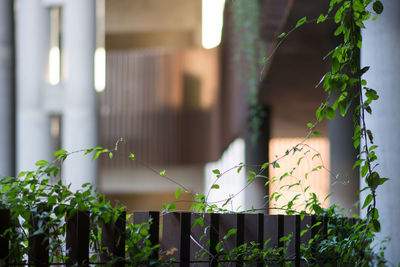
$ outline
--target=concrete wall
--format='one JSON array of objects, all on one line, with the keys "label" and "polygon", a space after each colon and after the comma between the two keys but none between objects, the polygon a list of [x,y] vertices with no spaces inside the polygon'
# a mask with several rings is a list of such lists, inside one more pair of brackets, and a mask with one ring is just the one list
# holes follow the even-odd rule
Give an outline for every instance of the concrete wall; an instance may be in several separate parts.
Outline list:
[{"label": "concrete wall", "polygon": [[[374,134],[374,143],[380,147],[375,151],[379,160],[379,164],[375,169],[380,173],[381,177],[388,177],[390,180],[380,187],[377,192],[377,206],[379,210],[382,230],[378,235],[380,241],[389,236],[391,240],[387,245],[386,257],[393,266],[398,264],[400,260],[400,233],[398,226],[400,219],[399,198],[400,186],[399,171],[397,168],[400,164],[400,145],[399,141],[400,131],[400,111],[399,107],[400,97],[400,90],[398,74],[400,67],[400,56],[399,49],[400,37],[399,33],[400,23],[399,17],[400,11],[400,1],[396,0],[384,0],[384,10],[382,15],[374,22],[370,22],[366,24],[366,30],[362,32],[363,38],[363,46],[361,56],[361,62],[362,66],[371,66],[370,70],[366,73],[365,78],[368,82],[368,87],[376,89],[380,97],[377,102],[372,105],[372,115],[367,115],[366,120],[367,128],[371,130]],[[361,196],[363,200],[369,192],[364,191]],[[366,183],[362,182],[360,188],[364,187]],[[364,209],[361,214],[365,216],[366,211]]]}]

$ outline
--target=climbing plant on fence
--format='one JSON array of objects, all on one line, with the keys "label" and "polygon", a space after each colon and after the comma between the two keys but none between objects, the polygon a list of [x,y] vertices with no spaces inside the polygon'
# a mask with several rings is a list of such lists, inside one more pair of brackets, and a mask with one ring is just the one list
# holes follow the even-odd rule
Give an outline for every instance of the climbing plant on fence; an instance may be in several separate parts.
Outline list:
[{"label": "climbing plant on fence", "polygon": [[[335,35],[341,37],[341,42],[325,56],[331,60],[331,70],[324,75],[318,84],[327,94],[327,98],[316,111],[316,122],[307,124],[310,130],[308,138],[319,134],[314,131],[316,124],[325,118],[334,119],[337,109],[343,117],[347,114],[352,103],[357,104],[354,116],[355,129],[353,139],[355,148],[360,148],[359,158],[353,166],[360,166],[361,176],[365,179],[367,186],[360,190],[369,190],[370,194],[365,198],[362,208],[367,208],[367,218],[353,223],[348,223],[342,219],[335,206],[324,209],[315,194],[304,191],[304,195],[309,195],[303,211],[296,211],[293,207],[296,197],[280,208],[288,214],[298,214],[298,218],[303,219],[310,214],[317,216],[319,221],[311,223],[298,233],[301,236],[315,229],[311,238],[299,247],[299,257],[302,261],[311,265],[319,265],[329,263],[336,265],[357,266],[385,264],[384,253],[371,246],[376,234],[380,230],[379,213],[376,204],[376,189],[388,179],[382,177],[374,170],[378,160],[374,151],[378,146],[372,145],[373,133],[369,130],[364,118],[366,113],[372,113],[370,104],[379,98],[375,89],[369,88],[363,76],[368,70],[369,66],[360,66],[359,55],[362,43],[360,28],[364,28],[364,22],[370,19],[374,20],[384,10],[381,1],[363,0],[331,0],[327,12],[314,19],[303,18],[298,21],[291,32],[280,34],[281,42],[288,38],[293,30],[299,30],[304,23],[322,23],[327,20],[334,20],[337,26]],[[66,264],[71,257],[66,250],[64,237],[68,230],[67,222],[82,212],[88,212],[90,225],[89,241],[93,252],[89,262],[99,262],[98,256],[107,250],[102,244],[102,227],[111,222],[116,223],[124,211],[124,207],[114,207],[100,194],[96,194],[90,184],[84,184],[82,190],[74,192],[61,183],[52,183],[51,177],[57,176],[59,169],[58,164],[66,160],[71,153],[61,150],[54,153],[54,162],[37,161],[37,170],[22,172],[16,177],[7,177],[0,181],[0,208],[9,210],[11,217],[11,227],[0,235],[10,239],[10,254],[6,256],[7,262],[16,264],[25,263],[30,252],[29,239],[36,236],[44,236],[50,250],[49,262]],[[262,244],[256,242],[244,243],[229,249],[224,246],[224,240],[238,233],[238,229],[234,227],[228,230],[225,238],[215,243],[208,242],[202,243],[203,236],[213,231],[212,227],[205,227],[204,234],[194,241],[200,244],[199,257],[210,254],[219,256],[217,263],[222,266],[229,260],[244,265],[253,263],[266,264],[267,257],[282,265],[291,265],[286,256],[286,249],[292,240],[290,235],[280,237],[279,241],[282,246],[274,248],[268,247],[269,239]],[[175,259],[166,260],[162,257],[154,257],[154,253],[160,246],[150,242],[149,229],[152,221],[148,223],[128,224],[125,230],[125,252],[130,256],[123,262],[133,267],[140,264],[155,265],[171,265]],[[207,213],[231,213],[226,207],[236,195],[226,199],[220,205],[208,202],[208,194],[193,194],[192,211],[200,213],[192,223],[192,227],[204,227]],[[259,171],[250,173],[249,184],[256,179],[265,179],[267,187],[272,178],[263,175],[267,167],[278,168],[280,159],[292,154],[304,152],[304,142],[292,147],[287,149],[284,155],[272,162],[268,162],[259,167]],[[209,190],[219,190],[218,180],[228,173],[235,171],[240,172],[246,164],[239,164],[226,171],[214,170],[216,181]],[[82,151],[86,154],[92,153],[94,159],[105,153],[111,158],[117,147],[113,150],[98,147]],[[175,210],[174,202],[164,206],[163,214],[166,216]],[[183,191],[189,191],[186,187],[180,185],[175,194],[177,200]],[[107,264],[114,264],[122,259],[109,256]],[[164,251],[165,255],[174,252],[174,247]],[[159,176],[170,179],[163,170]],[[134,154],[129,154],[131,160],[137,160]],[[333,98],[334,93],[338,93],[339,97]],[[280,197],[278,193],[270,197]],[[372,11],[367,10],[372,5]]]}]

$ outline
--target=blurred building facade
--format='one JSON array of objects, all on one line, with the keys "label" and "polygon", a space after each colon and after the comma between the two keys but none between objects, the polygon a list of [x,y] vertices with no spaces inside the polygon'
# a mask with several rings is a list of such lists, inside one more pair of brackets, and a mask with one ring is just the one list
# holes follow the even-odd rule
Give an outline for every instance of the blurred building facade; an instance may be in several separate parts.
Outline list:
[{"label": "blurred building facade", "polygon": [[[235,32],[230,12],[231,1],[226,1],[222,44],[216,48],[206,49],[202,47],[203,2],[199,0],[14,0],[0,2],[0,79],[1,83],[0,96],[0,176],[7,176],[19,171],[34,168],[35,161],[42,159],[50,160],[52,151],[60,148],[72,151],[99,145],[112,149],[121,137],[126,143],[120,143],[113,159],[100,158],[99,166],[88,158],[72,155],[62,168],[62,179],[77,189],[83,182],[93,182],[111,200],[118,201],[132,209],[160,209],[161,203],[173,201],[177,186],[156,174],[166,168],[167,175],[195,192],[205,192],[205,186],[210,183],[204,178],[204,165],[208,162],[216,161],[235,139],[244,138],[248,132],[248,88],[239,79],[248,72],[246,62],[235,60],[241,33]],[[320,61],[335,44],[332,34],[332,24],[306,25],[300,31],[295,31],[280,47],[268,62],[265,73],[259,81],[259,101],[268,111],[265,131],[254,151],[247,145],[247,159],[243,144],[236,145],[234,150],[242,155],[233,157],[249,163],[259,163],[273,158],[282,144],[287,144],[306,135],[305,124],[314,120],[314,111],[326,96],[315,85],[329,68],[329,62]],[[338,176],[326,175],[315,182],[323,193],[334,192],[331,201],[349,209],[348,213],[358,213],[356,192],[359,188],[358,171],[351,169],[356,153],[352,148],[352,120],[339,119],[321,125],[319,130],[329,136],[316,145],[330,155],[324,158],[325,166]],[[269,53],[276,44],[279,33],[291,29],[301,17],[316,17],[326,10],[328,1],[262,0],[263,19],[260,34]],[[105,90],[94,91],[95,55],[96,47],[105,49]],[[268,191],[261,181],[245,192],[242,198],[245,209],[256,202],[259,207],[268,208],[263,197]],[[376,42],[376,36],[369,38],[366,32],[366,52],[363,59],[373,65],[386,66],[376,58],[367,58],[372,54],[368,45]],[[397,212],[385,211],[382,229],[391,229],[400,216]],[[375,30],[385,35],[385,28],[397,26],[394,17],[384,15],[384,29]],[[392,135],[383,137],[383,156],[395,142]],[[385,190],[389,203],[395,203],[396,195],[392,189],[400,187],[396,184]],[[389,38],[381,49],[397,55],[390,45],[397,42]],[[400,6],[395,0],[389,0],[390,10],[397,10]],[[381,101],[393,101],[399,98],[394,92]],[[396,177],[383,162],[383,168],[389,177]],[[136,155],[137,161],[133,162],[127,158],[130,151]],[[387,127],[396,125],[397,116],[393,116],[393,121],[388,121]],[[395,88],[392,78],[387,78],[387,87]],[[184,202],[177,208],[187,209],[191,202]],[[391,69],[395,69],[398,63],[396,56]],[[385,234],[392,235],[394,231],[388,230]],[[392,251],[390,257],[394,260],[396,256]],[[192,196],[188,194],[183,197],[189,200]]]}]

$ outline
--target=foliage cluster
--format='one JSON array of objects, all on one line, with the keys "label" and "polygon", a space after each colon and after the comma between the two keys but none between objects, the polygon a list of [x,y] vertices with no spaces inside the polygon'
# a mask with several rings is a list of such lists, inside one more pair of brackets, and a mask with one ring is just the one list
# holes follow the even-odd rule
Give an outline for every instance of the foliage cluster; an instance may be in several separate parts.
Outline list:
[{"label": "foliage cluster", "polygon": [[[11,228],[1,235],[7,235],[10,241],[11,247],[8,264],[27,264],[27,256],[29,252],[29,238],[45,234],[49,242],[50,262],[55,263],[66,263],[67,259],[65,248],[66,222],[79,211],[90,211],[90,248],[92,255],[89,262],[99,262],[98,255],[106,249],[101,246],[102,237],[101,228],[104,224],[115,222],[126,208],[117,206],[113,207],[109,201],[106,202],[104,195],[95,193],[91,184],[82,184],[82,190],[74,192],[61,182],[53,183],[52,178],[56,177],[60,169],[58,166],[71,154],[64,150],[53,153],[56,159],[52,162],[41,160],[36,163],[37,167],[35,171],[22,172],[16,177],[8,177],[0,180],[0,209],[9,209],[11,216]],[[134,267],[139,263],[146,262],[153,251],[158,246],[151,246],[148,237],[147,224],[135,225],[131,222],[127,227],[126,235],[127,253],[129,257],[127,263]],[[113,151],[99,147],[91,149],[87,149],[84,154],[93,153],[94,160],[105,152],[112,158]]]}]

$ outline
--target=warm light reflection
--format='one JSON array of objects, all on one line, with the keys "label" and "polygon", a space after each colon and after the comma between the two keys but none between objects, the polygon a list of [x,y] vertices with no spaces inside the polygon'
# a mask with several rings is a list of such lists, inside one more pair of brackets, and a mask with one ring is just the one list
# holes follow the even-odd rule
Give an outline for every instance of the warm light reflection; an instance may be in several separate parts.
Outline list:
[{"label": "warm light reflection", "polygon": [[95,68],[94,72],[95,76],[94,78],[95,82],[95,88],[97,92],[101,92],[105,89],[106,75],[106,56],[104,47],[100,47],[96,49],[95,54]]},{"label": "warm light reflection", "polygon": [[51,85],[55,85],[59,83],[60,81],[60,51],[59,47],[53,47],[50,49],[49,56],[49,82]]},{"label": "warm light reflection", "polygon": [[221,41],[221,34],[223,23],[223,13],[225,0],[203,0],[202,3],[202,46],[207,49],[213,48],[219,45]]},{"label": "warm light reflection", "polygon": [[328,170],[329,170],[329,138],[315,138],[305,141],[303,145],[298,146],[298,150],[294,153],[292,151],[286,155],[287,150],[304,141],[302,138],[274,138],[269,141],[270,153],[270,161],[280,158],[279,163],[279,167],[274,168],[271,164],[269,170],[271,179],[270,190],[270,197],[277,191],[283,195],[277,199],[275,194],[270,203],[270,214],[285,214],[283,210],[275,209],[285,205],[297,195],[299,195],[291,209],[299,211],[304,209],[305,200],[310,198],[310,193],[314,192],[324,207],[329,206],[329,199],[324,200],[329,193],[330,178]]}]

